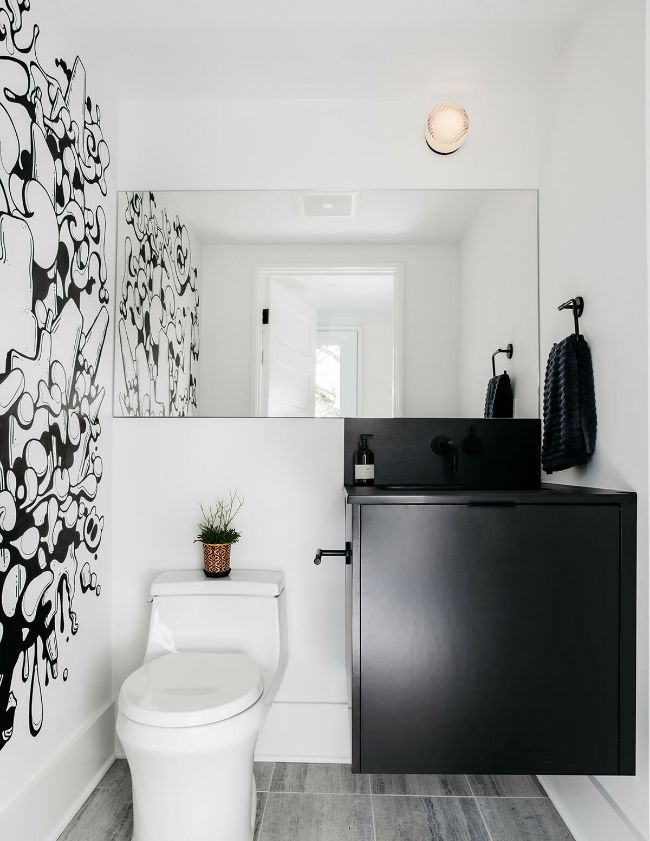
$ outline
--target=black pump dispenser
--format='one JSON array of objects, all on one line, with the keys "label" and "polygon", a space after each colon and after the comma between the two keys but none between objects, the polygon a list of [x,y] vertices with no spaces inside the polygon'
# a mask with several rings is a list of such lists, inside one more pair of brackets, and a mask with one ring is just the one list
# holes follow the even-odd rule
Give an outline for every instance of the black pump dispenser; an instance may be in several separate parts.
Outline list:
[{"label": "black pump dispenser", "polygon": [[354,454],[354,477],[355,485],[366,486],[374,485],[375,476],[374,467],[375,460],[374,455],[368,444],[368,439],[374,435],[362,433],[360,434],[359,447]]}]

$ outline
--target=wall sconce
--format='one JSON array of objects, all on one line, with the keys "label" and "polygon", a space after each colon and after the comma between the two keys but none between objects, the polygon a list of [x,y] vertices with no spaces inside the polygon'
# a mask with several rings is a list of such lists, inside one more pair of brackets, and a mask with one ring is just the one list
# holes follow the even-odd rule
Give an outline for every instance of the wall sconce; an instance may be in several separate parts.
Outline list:
[{"label": "wall sconce", "polygon": [[443,102],[433,109],[428,116],[425,135],[427,144],[431,150],[438,154],[447,155],[457,151],[463,143],[469,130],[469,118],[467,113],[461,105],[449,102]]}]

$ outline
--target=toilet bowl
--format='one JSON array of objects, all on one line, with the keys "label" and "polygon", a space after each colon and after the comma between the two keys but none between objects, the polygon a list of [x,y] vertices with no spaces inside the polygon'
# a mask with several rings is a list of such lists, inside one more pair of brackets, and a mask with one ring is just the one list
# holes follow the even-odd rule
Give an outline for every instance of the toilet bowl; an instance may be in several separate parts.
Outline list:
[{"label": "toilet bowl", "polygon": [[226,579],[206,579],[201,572],[187,571],[161,574],[153,581],[150,626],[144,664],[126,679],[119,693],[117,731],[132,772],[134,826],[133,841],[252,841],[255,816],[254,752],[258,734],[282,679],[286,667],[287,647],[284,577],[280,572],[237,570]]}]

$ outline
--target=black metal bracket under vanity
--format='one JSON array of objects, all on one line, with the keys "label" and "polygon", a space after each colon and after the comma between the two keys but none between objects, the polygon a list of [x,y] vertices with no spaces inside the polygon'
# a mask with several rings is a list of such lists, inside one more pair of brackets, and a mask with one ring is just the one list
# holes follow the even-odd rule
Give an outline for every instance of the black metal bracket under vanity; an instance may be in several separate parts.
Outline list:
[{"label": "black metal bracket under vanity", "polygon": [[484,490],[346,487],[352,539],[352,737],[353,771],[367,773],[634,774],[635,767],[636,495],[632,493],[553,485],[527,490]]}]

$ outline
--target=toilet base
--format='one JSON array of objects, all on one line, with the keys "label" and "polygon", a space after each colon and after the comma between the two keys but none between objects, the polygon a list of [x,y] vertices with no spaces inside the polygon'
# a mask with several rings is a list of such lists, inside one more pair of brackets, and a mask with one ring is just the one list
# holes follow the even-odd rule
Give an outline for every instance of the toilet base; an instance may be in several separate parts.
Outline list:
[{"label": "toilet base", "polygon": [[125,751],[132,777],[134,826],[133,841],[252,841],[255,819],[256,796],[253,773],[254,748],[263,718],[263,705],[259,702],[246,711],[224,721],[197,727],[171,728],[155,727],[133,722],[119,712],[117,722],[117,732]]},{"label": "toilet base", "polygon": [[[252,839],[254,835],[257,809],[257,793],[255,780],[253,775],[252,786],[251,811],[251,825],[249,838]],[[131,837],[130,841],[142,841],[139,837],[134,834]]]}]

